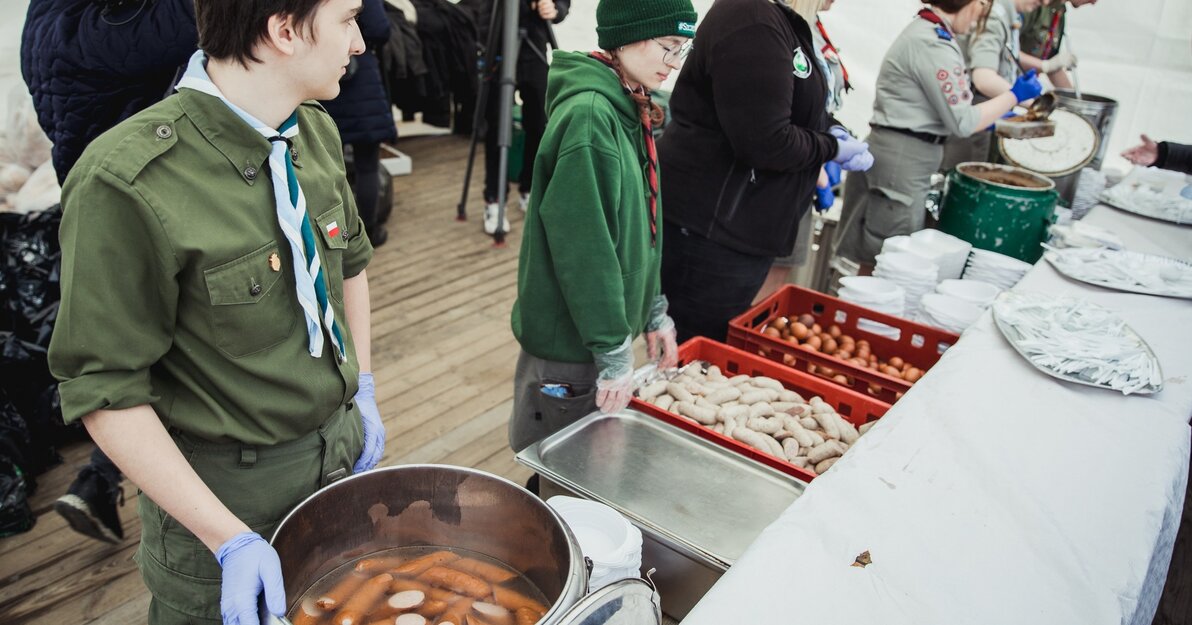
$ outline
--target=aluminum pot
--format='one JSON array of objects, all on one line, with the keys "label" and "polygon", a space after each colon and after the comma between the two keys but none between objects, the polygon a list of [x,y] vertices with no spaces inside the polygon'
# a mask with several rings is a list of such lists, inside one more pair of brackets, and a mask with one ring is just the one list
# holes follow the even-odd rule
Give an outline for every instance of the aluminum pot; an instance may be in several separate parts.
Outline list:
[{"label": "aluminum pot", "polygon": [[540,624],[557,624],[586,592],[588,571],[577,541],[560,516],[536,496],[508,480],[474,469],[440,465],[407,465],[381,468],[341,480],[311,495],[283,519],[270,540],[281,560],[287,599],[293,604],[319,579],[342,564],[379,551],[400,547],[431,546],[465,549],[496,559],[523,573],[553,604]]}]

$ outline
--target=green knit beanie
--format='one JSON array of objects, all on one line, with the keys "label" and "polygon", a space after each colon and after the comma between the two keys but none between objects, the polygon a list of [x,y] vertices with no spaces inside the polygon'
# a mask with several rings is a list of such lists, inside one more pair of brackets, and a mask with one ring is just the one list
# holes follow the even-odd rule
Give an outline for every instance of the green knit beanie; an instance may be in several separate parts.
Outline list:
[{"label": "green knit beanie", "polygon": [[672,36],[695,37],[697,14],[690,0],[600,0],[596,9],[598,44],[601,49],[610,51],[627,44],[659,37]]}]

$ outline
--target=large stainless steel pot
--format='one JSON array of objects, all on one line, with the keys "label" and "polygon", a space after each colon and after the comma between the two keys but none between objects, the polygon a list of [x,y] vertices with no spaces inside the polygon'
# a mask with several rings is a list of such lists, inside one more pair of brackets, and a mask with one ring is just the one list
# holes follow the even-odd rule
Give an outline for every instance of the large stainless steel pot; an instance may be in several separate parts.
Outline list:
[{"label": "large stainless steel pot", "polygon": [[318,579],[342,564],[377,551],[408,546],[437,546],[467,549],[496,559],[522,572],[554,603],[540,623],[560,623],[587,590],[587,569],[576,539],[556,512],[522,487],[492,474],[460,467],[435,465],[408,465],[382,468],[343,479],[313,494],[283,519],[271,540],[281,560],[288,599],[293,603]]}]

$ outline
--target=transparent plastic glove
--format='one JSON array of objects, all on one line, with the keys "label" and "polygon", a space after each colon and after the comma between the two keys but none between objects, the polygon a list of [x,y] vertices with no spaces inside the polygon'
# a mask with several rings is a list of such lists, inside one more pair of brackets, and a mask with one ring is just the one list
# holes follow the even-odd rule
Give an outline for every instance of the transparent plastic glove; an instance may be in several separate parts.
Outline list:
[{"label": "transparent plastic glove", "polygon": [[256,532],[243,532],[231,538],[218,549],[215,556],[222,569],[220,608],[224,625],[259,625],[259,596],[264,592],[266,609],[274,615],[283,616],[286,608],[285,592],[279,558],[275,550]]},{"label": "transparent plastic glove", "polygon": [[667,369],[674,368],[678,364],[677,343],[677,334],[673,320],[667,313],[669,304],[665,295],[658,295],[653,301],[646,329],[647,354],[650,360],[656,362],[659,369]]},{"label": "transparent plastic glove", "polygon": [[1033,99],[1042,94],[1043,87],[1038,78],[1036,71],[1033,69],[1018,77],[1010,90],[1014,95],[1019,103],[1024,101]]},{"label": "transparent plastic glove", "polygon": [[606,414],[618,412],[628,406],[633,391],[633,359],[631,337],[626,337],[620,346],[604,354],[594,354],[595,363],[598,370],[596,403],[600,411]]},{"label": "transparent plastic glove", "polygon": [[373,469],[380,460],[383,454],[386,437],[386,431],[381,421],[378,408],[375,399],[375,390],[373,377],[372,373],[360,373],[358,380],[359,387],[354,400],[360,411],[363,425],[363,450],[353,469],[354,474]]},{"label": "transparent plastic glove", "polygon": [[1043,73],[1049,73],[1060,70],[1064,70],[1076,67],[1078,58],[1068,50],[1062,50],[1053,57],[1042,61],[1041,68]]}]

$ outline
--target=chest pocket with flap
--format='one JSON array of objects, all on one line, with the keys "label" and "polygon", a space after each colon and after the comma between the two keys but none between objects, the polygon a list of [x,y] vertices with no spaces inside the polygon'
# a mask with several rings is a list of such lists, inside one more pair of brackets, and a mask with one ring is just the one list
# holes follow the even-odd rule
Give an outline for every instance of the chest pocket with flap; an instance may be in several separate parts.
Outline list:
[{"label": "chest pocket with flap", "polygon": [[203,271],[211,306],[209,311],[215,342],[220,350],[233,357],[245,356],[277,345],[292,334],[300,313],[295,297],[288,286],[285,274],[294,271],[287,258],[281,257],[278,243],[272,242],[242,257]]}]

